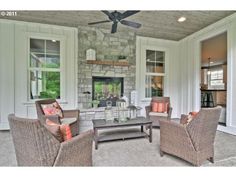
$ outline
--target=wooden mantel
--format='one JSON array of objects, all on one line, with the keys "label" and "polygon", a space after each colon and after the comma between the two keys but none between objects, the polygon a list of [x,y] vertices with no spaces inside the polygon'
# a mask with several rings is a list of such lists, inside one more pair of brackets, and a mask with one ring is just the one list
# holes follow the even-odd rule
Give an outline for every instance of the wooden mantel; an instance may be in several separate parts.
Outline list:
[{"label": "wooden mantel", "polygon": [[102,65],[117,66],[129,66],[129,63],[126,61],[118,61],[104,60],[106,61],[102,60],[104,61],[98,60],[87,60],[87,64],[93,64]]}]

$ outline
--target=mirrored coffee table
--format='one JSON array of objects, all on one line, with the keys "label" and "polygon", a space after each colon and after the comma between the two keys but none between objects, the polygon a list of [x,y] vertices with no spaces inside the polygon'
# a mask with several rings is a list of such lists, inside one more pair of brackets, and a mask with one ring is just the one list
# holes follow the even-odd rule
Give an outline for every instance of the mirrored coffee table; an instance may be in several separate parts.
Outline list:
[{"label": "mirrored coffee table", "polygon": [[[112,120],[107,121],[104,119],[94,119],[92,120],[93,124],[94,133],[95,149],[98,149],[98,143],[108,141],[118,140],[122,140],[134,138],[139,138],[144,137],[149,138],[149,141],[151,144],[152,140],[152,121],[148,118],[142,117],[138,117],[125,121],[126,122],[110,121]],[[126,127],[130,128],[135,127],[139,127],[141,128],[135,131],[127,131],[130,129],[125,129],[119,130],[119,128],[123,128]],[[108,133],[99,134],[98,130],[104,130],[102,129],[106,129],[113,130]],[[144,130],[144,126],[149,128],[149,133],[145,132]]]}]

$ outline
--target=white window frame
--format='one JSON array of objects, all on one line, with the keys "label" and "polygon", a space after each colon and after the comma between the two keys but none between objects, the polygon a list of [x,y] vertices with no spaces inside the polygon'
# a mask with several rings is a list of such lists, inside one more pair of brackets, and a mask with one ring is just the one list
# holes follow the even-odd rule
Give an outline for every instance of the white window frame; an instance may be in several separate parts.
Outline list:
[{"label": "white window frame", "polygon": [[[60,101],[64,101],[65,99],[65,38],[62,36],[54,35],[30,34],[28,36],[28,50],[27,71],[28,76],[27,77],[27,88],[28,102],[33,102],[37,100],[40,100],[40,98],[36,99],[31,99],[30,90],[30,71],[41,71],[56,72],[60,72],[60,99],[57,100]],[[30,39],[50,40],[56,40],[60,42],[60,68],[40,68],[30,67]]]},{"label": "white window frame", "polygon": [[[160,47],[148,45],[143,45],[141,51],[141,60],[140,65],[141,63],[140,72],[141,72],[140,77],[141,81],[139,82],[142,84],[140,84],[142,88],[141,89],[141,100],[145,101],[146,100],[151,100],[151,97],[145,97],[145,82],[146,76],[162,76],[164,77],[163,82],[163,96],[166,94],[167,90],[167,81],[168,77],[167,72],[168,74],[167,67],[169,59],[169,49],[164,47]],[[164,73],[151,73],[146,71],[146,52],[147,50],[160,51],[165,53],[164,66]]]},{"label": "white window frame", "polygon": [[[223,68],[217,68],[219,69],[215,69],[211,71],[210,72],[209,79],[209,83],[207,84],[209,84],[211,88],[217,88],[222,89],[223,86],[224,88],[223,77],[224,77]],[[222,71],[222,79],[216,78],[217,79],[212,79],[212,73],[215,72],[220,72],[218,71]],[[222,84],[220,85],[213,85],[212,86],[211,81],[222,81]]]}]

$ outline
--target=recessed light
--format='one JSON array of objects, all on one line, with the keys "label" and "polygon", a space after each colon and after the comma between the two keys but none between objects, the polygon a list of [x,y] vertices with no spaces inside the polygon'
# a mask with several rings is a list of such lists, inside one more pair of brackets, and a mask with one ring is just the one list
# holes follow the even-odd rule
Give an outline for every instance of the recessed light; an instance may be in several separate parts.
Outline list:
[{"label": "recessed light", "polygon": [[213,64],[215,62],[211,61],[210,64]]},{"label": "recessed light", "polygon": [[187,18],[183,16],[179,18],[178,17],[178,22],[184,22],[186,19]]},{"label": "recessed light", "polygon": [[52,42],[56,42],[57,41],[53,39]]}]

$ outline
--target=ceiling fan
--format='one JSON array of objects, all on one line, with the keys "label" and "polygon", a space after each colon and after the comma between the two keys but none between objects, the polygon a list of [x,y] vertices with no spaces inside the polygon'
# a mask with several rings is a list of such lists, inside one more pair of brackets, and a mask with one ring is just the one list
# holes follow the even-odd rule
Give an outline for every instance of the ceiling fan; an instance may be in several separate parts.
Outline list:
[{"label": "ceiling fan", "polygon": [[123,20],[126,18],[139,12],[141,11],[126,11],[123,13],[116,11],[111,12],[107,11],[101,11],[108,16],[109,20],[100,21],[96,22],[88,23],[88,25],[100,24],[101,23],[113,22],[112,26],[111,33],[115,33],[117,30],[117,25],[120,21],[121,24],[129,26],[135,28],[140,28],[141,26],[141,24],[134,22],[126,20]]}]

